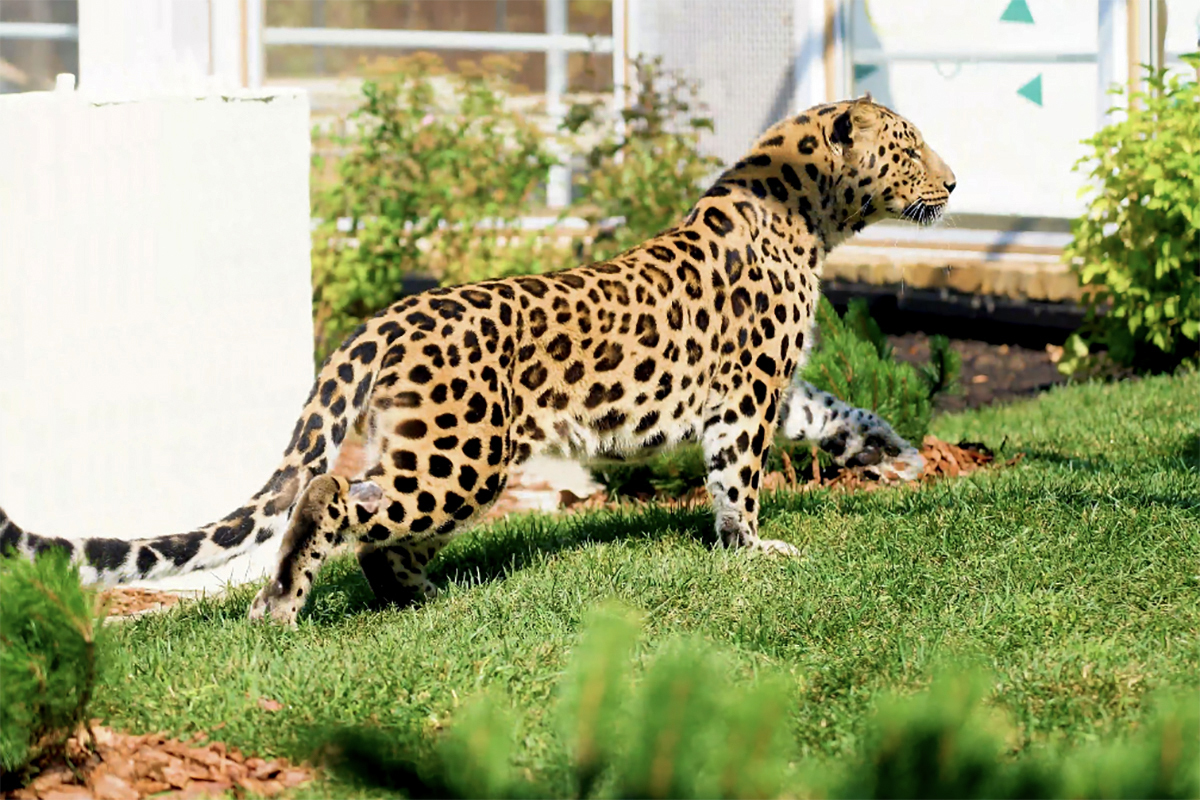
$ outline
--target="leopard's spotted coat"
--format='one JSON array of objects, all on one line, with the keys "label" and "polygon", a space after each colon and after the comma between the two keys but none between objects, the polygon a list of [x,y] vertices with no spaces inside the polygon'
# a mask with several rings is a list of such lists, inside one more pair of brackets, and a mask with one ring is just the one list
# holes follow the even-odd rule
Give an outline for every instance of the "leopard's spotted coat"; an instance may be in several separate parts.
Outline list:
[{"label": "leopard's spotted coat", "polygon": [[[918,454],[874,414],[846,406],[794,378],[810,346],[823,257],[838,243],[877,219],[904,217],[923,224],[938,218],[956,182],[953,174],[908,121],[867,98],[817,107],[770,127],[747,156],[723,174],[678,226],[611,260],[555,273],[436,290],[395,303],[356,331],[321,369],[278,470],[251,501],[222,520],[193,532],[137,541],[49,539],[22,531],[0,511],[0,544],[31,553],[56,545],[72,551],[90,581],[117,582],[211,567],[283,534],[276,573],[252,604],[251,617],[293,622],[323,560],[342,542],[354,543],[364,573],[380,601],[408,602],[429,590],[424,571],[440,547],[482,513],[504,488],[509,468],[536,453],[555,452],[583,459],[629,458],[697,439],[704,449],[719,538],[727,546],[790,553],[793,546],[757,537],[762,462],[777,430],[789,438],[815,440],[844,463],[898,462],[909,474],[921,464]],[[369,467],[353,480],[327,474],[349,427],[366,430]]]}]

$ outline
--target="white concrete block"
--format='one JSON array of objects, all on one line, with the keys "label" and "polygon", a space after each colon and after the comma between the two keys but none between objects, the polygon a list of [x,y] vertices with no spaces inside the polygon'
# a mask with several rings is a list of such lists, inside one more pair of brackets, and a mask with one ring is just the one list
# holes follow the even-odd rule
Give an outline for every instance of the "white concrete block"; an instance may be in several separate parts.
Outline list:
[{"label": "white concrete block", "polygon": [[[44,535],[136,538],[191,530],[233,511],[263,485],[282,454],[313,377],[308,179],[310,146],[308,97],[303,91],[280,89],[205,97],[169,97],[107,103],[101,98],[70,92],[0,96],[0,504],[21,526]],[[213,588],[232,576],[256,576],[273,562],[275,546],[248,562],[232,564],[216,573],[171,582],[172,587]]]}]

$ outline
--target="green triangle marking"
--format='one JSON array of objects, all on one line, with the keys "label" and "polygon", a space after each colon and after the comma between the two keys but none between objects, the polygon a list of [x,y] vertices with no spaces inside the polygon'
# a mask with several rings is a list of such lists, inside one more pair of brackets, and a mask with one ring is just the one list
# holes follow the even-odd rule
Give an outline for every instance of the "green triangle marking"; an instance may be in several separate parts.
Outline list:
[{"label": "green triangle marking", "polygon": [[875,64],[854,64],[853,70],[855,81],[861,80],[878,71],[879,67]]},{"label": "green triangle marking", "polygon": [[1000,21],[1030,24],[1034,24],[1034,20],[1026,0],[1011,0],[1005,10],[1000,17]]},{"label": "green triangle marking", "polygon": [[1022,86],[1017,90],[1018,94],[1039,106],[1043,106],[1042,81],[1042,74],[1039,74],[1033,79]]}]

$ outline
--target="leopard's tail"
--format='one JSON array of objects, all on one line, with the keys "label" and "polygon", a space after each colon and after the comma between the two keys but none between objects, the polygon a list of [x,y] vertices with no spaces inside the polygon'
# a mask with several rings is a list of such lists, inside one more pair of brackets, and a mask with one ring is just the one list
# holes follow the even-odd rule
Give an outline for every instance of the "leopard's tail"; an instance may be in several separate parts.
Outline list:
[{"label": "leopard's tail", "polygon": [[42,536],[22,529],[0,507],[0,555],[12,550],[30,557],[51,549],[62,549],[79,565],[81,578],[85,583],[107,585],[159,578],[213,568],[278,539],[306,485],[332,467],[348,430],[368,404],[383,354],[374,340],[353,344],[374,321],[355,332],[322,367],[285,451],[283,461],[265,485],[247,503],[218,521],[190,532],[143,539],[84,538],[74,539]]}]

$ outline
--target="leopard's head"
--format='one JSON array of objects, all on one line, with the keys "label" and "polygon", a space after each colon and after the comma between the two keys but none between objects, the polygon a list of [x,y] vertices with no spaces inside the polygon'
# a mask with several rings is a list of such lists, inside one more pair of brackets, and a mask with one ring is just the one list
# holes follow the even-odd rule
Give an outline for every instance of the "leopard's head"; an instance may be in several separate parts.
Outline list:
[{"label": "leopard's head", "polygon": [[867,224],[882,218],[906,219],[922,225],[932,224],[942,216],[957,181],[953,171],[932,148],[913,124],[895,112],[874,102],[869,94],[843,105],[834,112],[826,115],[829,146],[835,159],[840,158],[844,169],[853,176],[854,195],[844,194],[839,200],[850,202],[842,209],[851,215],[862,214]]},{"label": "leopard's head", "polygon": [[885,219],[906,219],[926,226],[941,218],[956,182],[953,171],[926,142],[914,125],[890,109],[874,102],[868,94],[862,98],[819,106],[775,124],[761,136],[749,155],[724,174],[708,196],[728,194],[738,188],[749,189],[761,202],[782,204],[804,223],[808,230],[818,232],[827,250],[873,222]]}]

